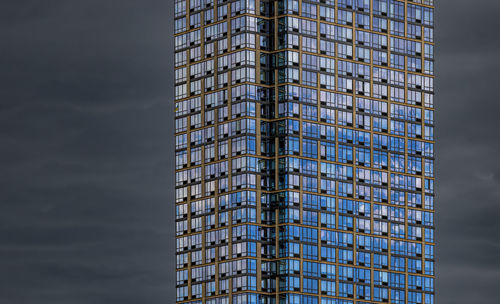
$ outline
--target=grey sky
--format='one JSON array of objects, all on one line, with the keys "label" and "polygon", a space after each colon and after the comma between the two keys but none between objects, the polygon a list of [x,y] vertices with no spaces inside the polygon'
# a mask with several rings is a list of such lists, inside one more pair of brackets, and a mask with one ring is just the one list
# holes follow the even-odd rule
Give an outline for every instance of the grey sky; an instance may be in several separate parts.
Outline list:
[{"label": "grey sky", "polygon": [[496,91],[500,82],[498,71],[500,67],[500,39],[497,30],[500,26],[500,20],[497,15],[500,8],[500,3],[496,1],[439,1],[436,18],[437,58],[436,70],[437,74],[436,90],[438,155],[437,164],[438,183],[437,216],[438,261],[437,276],[438,303],[493,303],[498,301],[497,292],[500,279],[500,237],[498,233],[500,212],[500,164],[498,157],[500,150],[500,138],[498,112],[500,108]]},{"label": "grey sky", "polygon": [[[20,304],[174,303],[173,171],[172,32],[172,0],[84,0],[25,1],[3,1],[0,5],[0,188],[0,302]],[[500,223],[500,163],[497,159],[500,148],[497,114],[500,110],[496,90],[500,81],[500,44],[497,31],[500,25],[497,15],[500,4],[495,1],[437,0],[437,96],[438,182],[437,219],[438,233],[438,304],[494,303],[500,276]]]}]

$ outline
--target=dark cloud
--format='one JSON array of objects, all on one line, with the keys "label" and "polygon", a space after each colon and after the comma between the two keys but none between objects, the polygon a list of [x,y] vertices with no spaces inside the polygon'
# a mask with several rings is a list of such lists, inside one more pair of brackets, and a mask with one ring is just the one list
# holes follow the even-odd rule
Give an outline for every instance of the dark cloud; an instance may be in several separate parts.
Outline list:
[{"label": "dark cloud", "polygon": [[[103,303],[174,303],[173,242],[172,84],[172,1],[92,0],[80,1],[28,0],[20,2],[4,1],[0,8],[0,87],[0,200],[0,298],[7,303],[96,304]],[[437,171],[438,303],[494,303],[500,274],[500,239],[499,235],[500,197],[500,136],[497,117],[500,110],[497,96],[500,44],[497,32],[500,22],[496,15],[500,4],[494,1],[438,0],[436,17],[437,63]]]},{"label": "dark cloud", "polygon": [[437,257],[437,283],[438,303],[491,303],[496,301],[496,291],[500,277],[500,237],[497,232],[500,227],[498,220],[500,216],[500,182],[499,178],[500,166],[497,156],[500,152],[500,134],[498,130],[498,114],[500,107],[495,91],[500,79],[498,72],[500,65],[500,42],[496,29],[500,28],[500,21],[496,16],[500,3],[493,1],[447,1],[437,1],[436,29],[437,53],[437,92],[436,96],[437,120],[437,167],[438,179],[437,194],[437,236],[438,240]]},{"label": "dark cloud", "polygon": [[2,65],[0,72],[0,159],[2,171],[0,178],[0,287],[0,300],[6,303],[147,303],[174,302],[174,242],[172,213],[174,204],[172,193],[173,185],[172,120],[173,106],[172,89],[173,85],[171,1],[30,1],[2,3],[0,11],[0,50]]},{"label": "dark cloud", "polygon": [[171,28],[169,19],[171,9],[168,1],[150,1],[146,4],[138,1],[48,1],[52,4],[45,5],[45,1],[32,1],[22,7],[7,7],[3,14],[18,16],[11,23],[5,24],[2,33],[3,39],[7,41],[2,51],[5,65],[1,80],[9,89],[7,97],[16,104],[20,101],[65,103],[83,107],[133,106],[138,107],[146,105],[164,96],[168,92],[172,74],[169,54],[173,48],[170,38]]}]

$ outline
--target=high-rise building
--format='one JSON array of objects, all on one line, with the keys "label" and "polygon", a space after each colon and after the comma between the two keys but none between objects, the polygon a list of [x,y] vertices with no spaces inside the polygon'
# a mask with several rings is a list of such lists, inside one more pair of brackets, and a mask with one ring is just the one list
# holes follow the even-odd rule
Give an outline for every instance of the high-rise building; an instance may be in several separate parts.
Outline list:
[{"label": "high-rise building", "polygon": [[176,206],[177,302],[195,304],[275,304],[434,303],[434,216],[433,0],[175,0],[175,58]]}]

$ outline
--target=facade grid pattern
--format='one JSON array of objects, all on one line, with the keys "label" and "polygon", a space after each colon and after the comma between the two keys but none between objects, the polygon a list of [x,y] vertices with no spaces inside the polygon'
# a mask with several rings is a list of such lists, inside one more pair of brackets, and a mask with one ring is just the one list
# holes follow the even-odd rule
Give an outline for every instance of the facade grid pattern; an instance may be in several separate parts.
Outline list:
[{"label": "facade grid pattern", "polygon": [[176,191],[175,195],[177,303],[196,304],[342,304],[394,303],[434,304],[434,196],[434,77],[434,0],[175,0],[175,111]]}]

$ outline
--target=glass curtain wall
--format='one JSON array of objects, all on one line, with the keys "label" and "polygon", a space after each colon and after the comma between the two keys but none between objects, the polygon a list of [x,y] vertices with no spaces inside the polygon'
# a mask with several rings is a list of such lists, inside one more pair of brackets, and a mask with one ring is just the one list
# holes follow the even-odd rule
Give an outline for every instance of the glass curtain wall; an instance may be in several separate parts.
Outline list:
[{"label": "glass curtain wall", "polygon": [[176,199],[177,303],[227,304],[232,303],[279,304],[434,303],[434,124],[433,81],[434,77],[433,0],[400,1],[392,0],[175,0],[175,65]]}]

